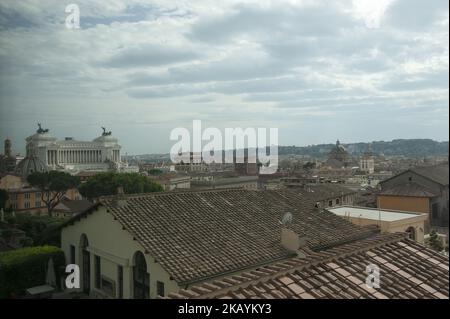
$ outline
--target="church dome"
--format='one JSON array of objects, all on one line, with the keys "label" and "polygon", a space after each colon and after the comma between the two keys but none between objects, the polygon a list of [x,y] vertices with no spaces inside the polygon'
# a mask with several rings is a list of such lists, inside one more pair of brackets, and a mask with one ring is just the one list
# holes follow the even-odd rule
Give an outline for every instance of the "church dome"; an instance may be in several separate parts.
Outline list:
[{"label": "church dome", "polygon": [[338,161],[344,163],[346,162],[349,156],[347,151],[344,146],[340,144],[339,140],[337,140],[336,144],[332,149],[328,155],[328,161]]},{"label": "church dome", "polygon": [[35,172],[45,172],[47,171],[47,167],[38,157],[34,156],[27,156],[21,161],[19,163],[16,168],[16,173],[19,174],[25,179],[32,173]]},{"label": "church dome", "polygon": [[340,144],[339,140],[337,140],[336,145],[334,150],[336,150],[334,151],[340,153],[344,152],[347,152],[345,148],[342,144]]}]

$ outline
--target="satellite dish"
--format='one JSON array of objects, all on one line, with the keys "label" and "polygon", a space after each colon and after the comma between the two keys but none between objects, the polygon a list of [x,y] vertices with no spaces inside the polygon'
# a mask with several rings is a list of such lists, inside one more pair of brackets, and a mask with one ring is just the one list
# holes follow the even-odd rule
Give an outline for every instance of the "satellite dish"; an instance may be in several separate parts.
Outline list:
[{"label": "satellite dish", "polygon": [[292,223],[293,216],[292,215],[290,212],[288,212],[284,214],[282,219],[281,222],[282,225],[287,226],[287,225]]}]

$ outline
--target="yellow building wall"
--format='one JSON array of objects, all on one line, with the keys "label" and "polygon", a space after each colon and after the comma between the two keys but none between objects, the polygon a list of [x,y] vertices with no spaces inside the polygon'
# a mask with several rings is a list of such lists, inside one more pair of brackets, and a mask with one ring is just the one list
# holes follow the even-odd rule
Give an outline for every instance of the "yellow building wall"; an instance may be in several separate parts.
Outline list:
[{"label": "yellow building wall", "polygon": [[71,200],[78,200],[82,199],[82,197],[78,191],[78,189],[77,188],[73,188],[66,191],[65,197],[66,197]]},{"label": "yellow building wall", "polygon": [[17,189],[21,188],[23,184],[22,181],[21,177],[13,175],[6,175],[0,179],[0,189],[6,189],[4,190],[13,189]]},{"label": "yellow building wall", "polygon": [[[118,279],[117,266],[119,265],[123,266],[123,299],[133,298],[133,285],[132,280],[133,260],[134,254],[138,251],[144,252],[143,247],[135,241],[129,233],[123,229],[119,222],[113,219],[112,215],[106,212],[105,207],[100,207],[99,210],[76,222],[72,225],[62,229],[61,240],[61,247],[65,253],[67,263],[70,263],[70,245],[74,245],[76,250],[76,262],[80,267],[80,277],[82,277],[82,273],[80,240],[82,233],[87,236],[89,243],[89,250],[91,254],[91,277],[90,284],[92,296],[101,297],[105,297],[101,291],[95,289],[95,280],[94,255],[100,256],[101,260],[101,274],[116,282],[116,297],[118,288],[117,277]],[[150,275],[150,298],[156,298],[156,281],[164,282],[165,290],[165,295],[171,292],[175,292],[179,290],[177,283],[173,280],[171,280],[169,275],[153,257],[148,254],[144,254],[146,259],[148,272]]]},{"label": "yellow building wall", "polygon": [[410,227],[414,227],[415,231],[416,238],[415,240],[423,245],[424,241],[424,236],[425,228],[424,221],[417,221],[419,222],[405,224],[403,225],[393,225],[389,228],[389,232],[391,233],[400,232],[406,232],[406,230]]},{"label": "yellow building wall", "polygon": [[[39,192],[35,190],[31,190],[28,192],[9,192],[9,198],[6,204],[6,207],[12,207],[16,211],[21,212],[19,211],[29,212],[33,214],[37,214],[46,213],[47,210],[44,202],[41,201],[41,197]],[[40,206],[35,205],[40,203]],[[26,203],[29,203],[28,207]]]},{"label": "yellow building wall", "polygon": [[[23,187],[19,192],[13,191],[9,192],[9,198],[6,204],[6,207],[12,207],[16,211],[28,212],[35,215],[47,215],[47,209],[44,202],[41,199],[41,192],[35,188],[31,188],[27,190]],[[68,199],[75,200],[81,199],[81,196],[76,188],[68,190],[65,195]],[[28,208],[26,203],[29,203]],[[38,203],[41,206],[37,206]]]},{"label": "yellow building wall", "polygon": [[393,196],[379,195],[377,199],[378,203],[378,207],[382,209],[407,211],[414,212],[425,213],[429,214],[429,198],[415,197],[397,196]]}]

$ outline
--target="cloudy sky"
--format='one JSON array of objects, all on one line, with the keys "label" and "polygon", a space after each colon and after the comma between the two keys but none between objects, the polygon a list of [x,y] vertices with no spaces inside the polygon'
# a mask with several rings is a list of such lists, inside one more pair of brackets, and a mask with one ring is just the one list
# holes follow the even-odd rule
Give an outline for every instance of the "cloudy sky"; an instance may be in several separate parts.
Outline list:
[{"label": "cloudy sky", "polygon": [[[202,120],[204,127],[279,127],[280,145],[303,145],[334,142],[338,137],[343,143],[401,138],[430,138],[447,141],[449,122],[449,77],[448,0],[269,1],[157,0],[60,1],[6,0],[0,2],[0,139],[12,138],[15,152],[24,152],[24,138],[36,131],[36,123],[40,122],[56,137],[72,136],[81,140],[90,140],[102,133],[100,126],[105,126],[119,138],[125,154],[168,152],[172,143],[168,134],[175,127],[191,128],[193,119]],[[67,29],[65,6],[75,2],[81,10],[80,29]]]}]

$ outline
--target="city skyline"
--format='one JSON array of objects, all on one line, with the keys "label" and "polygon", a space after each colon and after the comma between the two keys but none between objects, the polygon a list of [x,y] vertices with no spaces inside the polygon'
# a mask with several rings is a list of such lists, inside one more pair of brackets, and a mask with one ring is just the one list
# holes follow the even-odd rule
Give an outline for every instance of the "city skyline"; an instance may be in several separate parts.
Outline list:
[{"label": "city skyline", "polygon": [[[420,138],[416,139],[400,139],[384,140],[362,141],[348,141],[342,142],[338,137],[338,139],[327,143],[325,142],[315,144],[301,145],[284,145],[280,143],[277,146],[282,148],[289,147],[305,148],[335,145],[340,142],[343,145],[348,145],[365,144],[370,145],[381,142],[390,143],[396,141],[414,141],[412,140],[423,141],[428,140],[439,143],[448,143],[449,139],[437,140]],[[104,133],[101,133],[93,137],[85,139],[77,139],[72,136],[56,136],[51,133],[50,129],[46,129],[49,137],[62,143],[66,140],[69,142],[73,140],[78,142],[89,143],[94,142],[101,137]],[[169,155],[170,151],[164,152],[130,153],[126,152],[126,146],[121,144],[121,148],[125,149],[120,156],[130,156],[153,155]],[[10,142],[12,153],[15,155],[26,156],[26,148],[24,144],[23,149],[15,148],[14,142],[7,135],[6,139]],[[237,147],[230,149],[219,148],[218,151],[229,151],[236,150]],[[37,133],[35,130],[24,139],[26,144],[26,139]],[[202,147],[206,145],[210,140],[202,140]],[[248,144],[244,147],[254,149],[254,147],[248,147]],[[169,149],[174,145],[168,145],[167,148]],[[120,137],[114,136],[114,138],[118,138],[120,143]],[[190,137],[190,141],[192,142],[193,137]],[[39,126],[39,130],[43,126]],[[176,141],[172,141],[172,143],[176,143]],[[113,132],[107,132],[111,134]]]},{"label": "city skyline", "polygon": [[411,138],[429,138],[440,141],[448,139],[448,2],[439,0],[429,2],[404,0],[380,1],[328,1],[317,3],[310,1],[233,1],[222,3],[199,1],[117,1],[105,3],[82,1],[76,2],[80,9],[80,29],[66,29],[65,4],[57,1],[37,2],[33,1],[0,3],[0,139],[11,138],[15,152],[24,153],[25,138],[34,133],[37,121],[50,130],[51,135],[62,139],[67,136],[80,140],[91,140],[100,134],[100,126],[107,127],[122,142],[124,154],[168,153],[173,143],[169,140],[170,131],[176,127],[191,128],[192,120],[201,119],[206,125],[223,129],[227,127],[278,127],[280,145],[303,145],[333,143],[339,138],[343,143]]}]

